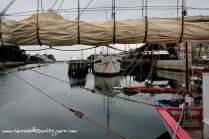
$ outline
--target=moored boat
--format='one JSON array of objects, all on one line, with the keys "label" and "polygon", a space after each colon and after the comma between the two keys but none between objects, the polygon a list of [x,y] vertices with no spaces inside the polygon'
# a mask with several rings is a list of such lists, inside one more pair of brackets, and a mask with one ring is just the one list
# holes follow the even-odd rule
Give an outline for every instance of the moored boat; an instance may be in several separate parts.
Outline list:
[{"label": "moored boat", "polygon": [[119,56],[115,55],[101,55],[97,57],[94,62],[94,71],[96,75],[105,76],[115,76],[120,74],[120,65],[121,61]]}]

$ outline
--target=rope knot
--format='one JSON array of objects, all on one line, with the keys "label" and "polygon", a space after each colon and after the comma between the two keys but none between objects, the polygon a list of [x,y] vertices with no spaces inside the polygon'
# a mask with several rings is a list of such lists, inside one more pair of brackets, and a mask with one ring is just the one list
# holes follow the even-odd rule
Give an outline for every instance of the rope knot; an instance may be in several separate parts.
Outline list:
[{"label": "rope knot", "polygon": [[85,113],[78,111],[76,111],[74,112],[77,117],[79,118],[83,118],[84,114]]}]

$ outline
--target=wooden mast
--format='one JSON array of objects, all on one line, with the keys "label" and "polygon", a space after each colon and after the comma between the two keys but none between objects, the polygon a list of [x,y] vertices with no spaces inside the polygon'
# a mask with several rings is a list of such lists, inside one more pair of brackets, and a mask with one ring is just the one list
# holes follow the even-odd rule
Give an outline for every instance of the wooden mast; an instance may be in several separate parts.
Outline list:
[{"label": "wooden mast", "polygon": [[[189,61],[188,56],[188,44],[189,43],[185,42],[185,47],[184,45],[185,49],[185,75],[186,89],[189,90],[189,64],[188,59]],[[184,16],[188,15],[187,14],[187,10],[184,8],[186,8],[185,3],[186,5],[186,1],[184,0],[182,0],[182,20],[184,23],[183,19],[184,21]]]}]

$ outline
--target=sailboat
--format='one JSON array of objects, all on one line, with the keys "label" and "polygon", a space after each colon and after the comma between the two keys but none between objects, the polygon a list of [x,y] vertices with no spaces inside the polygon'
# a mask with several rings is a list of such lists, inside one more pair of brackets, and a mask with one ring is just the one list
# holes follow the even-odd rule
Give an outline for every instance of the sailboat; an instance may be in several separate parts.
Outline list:
[{"label": "sailboat", "polygon": [[121,61],[122,61],[120,56],[115,54],[108,54],[108,51],[107,54],[102,54],[102,53],[95,58],[94,63],[94,71],[96,75],[105,76],[110,77],[115,76],[120,74],[120,67]]}]

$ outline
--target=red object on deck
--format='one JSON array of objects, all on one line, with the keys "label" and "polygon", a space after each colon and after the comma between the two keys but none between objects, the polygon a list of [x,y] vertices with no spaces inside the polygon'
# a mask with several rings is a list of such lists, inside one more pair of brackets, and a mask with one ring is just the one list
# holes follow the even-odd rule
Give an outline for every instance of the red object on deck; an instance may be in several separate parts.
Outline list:
[{"label": "red object on deck", "polygon": [[145,93],[160,94],[164,93],[175,94],[188,94],[188,90],[184,89],[180,89],[166,88],[153,87],[143,86],[137,86],[133,87],[124,87],[123,90],[125,92],[134,93],[138,92],[136,93]]}]

